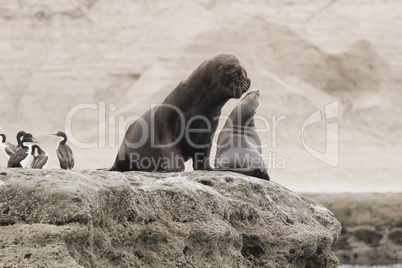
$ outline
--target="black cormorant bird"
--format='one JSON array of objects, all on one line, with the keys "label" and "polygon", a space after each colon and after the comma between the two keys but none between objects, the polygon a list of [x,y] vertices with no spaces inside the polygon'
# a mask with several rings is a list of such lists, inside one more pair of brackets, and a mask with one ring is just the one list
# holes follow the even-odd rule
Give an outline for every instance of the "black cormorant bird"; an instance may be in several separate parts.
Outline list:
[{"label": "black cormorant bird", "polygon": [[[33,160],[31,164],[31,168],[36,169],[44,169],[47,167],[49,160],[49,154],[44,151],[37,145],[33,145],[32,148],[32,152]],[[38,155],[34,155],[37,151]]]},{"label": "black cormorant bird", "polygon": [[60,167],[63,169],[69,169],[71,170],[74,166],[74,161],[73,154],[71,149],[67,144],[66,146],[67,137],[65,133],[61,131],[60,131],[55,134],[52,134],[63,138],[59,141],[59,142],[56,149],[57,156],[59,160]]},{"label": "black cormorant bird", "polygon": [[6,138],[5,134],[0,134],[0,150],[7,162],[10,158],[17,150],[16,146],[8,142],[6,142]]},{"label": "black cormorant bird", "polygon": [[34,139],[30,133],[26,133],[23,137],[21,143],[21,149],[18,150],[15,154],[11,156],[8,162],[8,167],[16,168],[19,167],[25,168],[27,165],[32,151],[32,147],[31,143],[36,142],[32,139]]}]

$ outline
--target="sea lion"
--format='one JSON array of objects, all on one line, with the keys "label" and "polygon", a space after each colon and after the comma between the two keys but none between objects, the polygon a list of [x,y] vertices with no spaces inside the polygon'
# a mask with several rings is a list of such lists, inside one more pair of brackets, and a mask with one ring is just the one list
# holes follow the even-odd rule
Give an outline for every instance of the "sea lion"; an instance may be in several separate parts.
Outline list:
[{"label": "sea lion", "polygon": [[217,127],[221,109],[230,98],[239,98],[249,89],[251,81],[248,77],[245,69],[236,56],[229,54],[219,54],[200,64],[190,75],[187,79],[179,83],[177,87],[171,92],[161,104],[148,110],[145,114],[129,126],[113,166],[110,170],[123,171],[137,170],[154,172],[155,171],[173,172],[184,171],[184,162],[192,158],[194,170],[205,169],[211,169],[208,159],[211,147],[211,141]]},{"label": "sea lion", "polygon": [[260,94],[258,90],[254,90],[247,93],[247,94],[237,105],[231,113],[218,137],[217,144],[217,150],[214,162],[215,166],[215,170],[226,171],[231,171],[260,178],[267,180],[270,180],[267,171],[267,167],[262,155],[260,139],[255,129],[254,120],[254,115],[259,103],[259,98]]}]

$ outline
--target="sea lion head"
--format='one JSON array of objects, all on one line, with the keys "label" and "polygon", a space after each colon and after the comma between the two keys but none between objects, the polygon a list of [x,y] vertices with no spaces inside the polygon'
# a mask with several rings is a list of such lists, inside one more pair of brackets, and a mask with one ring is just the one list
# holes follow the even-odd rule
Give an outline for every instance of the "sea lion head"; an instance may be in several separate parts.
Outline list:
[{"label": "sea lion head", "polygon": [[241,112],[242,117],[242,121],[244,121],[248,120],[253,117],[259,104],[259,99],[260,95],[259,90],[253,90],[245,94],[245,95],[242,99],[239,104]]},{"label": "sea lion head", "polygon": [[255,90],[255,89],[248,92],[245,95],[240,102],[246,104],[244,103],[248,103],[252,104],[250,106],[254,107],[254,113],[259,104],[259,100],[260,94],[259,90]]},{"label": "sea lion head", "polygon": [[226,95],[231,98],[240,98],[249,88],[251,84],[251,80],[247,77],[247,73],[244,67],[236,56],[229,54],[220,54],[214,57],[214,61],[216,61],[218,69],[218,72],[216,72],[217,77],[221,83],[222,88],[221,88]]},{"label": "sea lion head", "polygon": [[203,80],[203,84],[208,83],[209,87],[219,91],[217,94],[222,95],[225,99],[236,98],[240,98],[249,88],[251,84],[251,80],[247,77],[247,73],[244,67],[235,55],[221,53],[207,60],[201,64],[198,70],[193,73],[193,79],[195,79],[197,74],[203,73],[203,78],[197,77]]},{"label": "sea lion head", "polygon": [[251,91],[246,93],[245,95],[237,105],[238,106],[234,109],[229,117],[233,124],[242,126],[253,127],[254,125],[254,115],[259,104],[259,99],[260,95],[259,90],[253,90]]}]

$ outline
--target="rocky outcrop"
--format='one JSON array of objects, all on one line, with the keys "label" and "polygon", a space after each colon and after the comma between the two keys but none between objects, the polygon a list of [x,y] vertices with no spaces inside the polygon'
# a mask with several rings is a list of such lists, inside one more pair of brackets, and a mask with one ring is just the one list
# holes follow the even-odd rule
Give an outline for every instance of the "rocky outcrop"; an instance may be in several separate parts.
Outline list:
[{"label": "rocky outcrop", "polygon": [[320,204],[298,195],[275,183],[228,172],[196,172],[161,174],[137,172],[123,173],[99,171],[85,171],[1,169],[0,177],[0,262],[3,266],[16,267],[224,267],[336,267],[339,262],[329,247],[340,233],[341,226],[332,213]]},{"label": "rocky outcrop", "polygon": [[337,218],[342,224],[342,232],[338,240],[333,244],[332,249],[339,259],[341,263],[356,264],[393,264],[402,262],[402,193],[372,193],[348,194],[344,193],[342,194],[308,194],[309,197],[323,204],[334,212]]}]

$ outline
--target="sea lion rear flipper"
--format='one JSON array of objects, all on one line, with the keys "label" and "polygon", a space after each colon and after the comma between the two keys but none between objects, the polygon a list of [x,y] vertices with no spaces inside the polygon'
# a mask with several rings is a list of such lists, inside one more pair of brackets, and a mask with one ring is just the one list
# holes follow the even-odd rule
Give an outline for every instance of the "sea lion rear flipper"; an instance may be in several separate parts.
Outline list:
[{"label": "sea lion rear flipper", "polygon": [[263,169],[259,168],[261,169],[257,169],[254,174],[253,176],[264,179],[268,181],[270,181],[270,178],[267,172],[267,170]]}]

